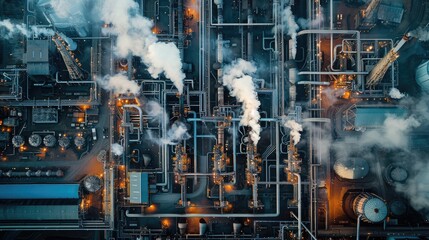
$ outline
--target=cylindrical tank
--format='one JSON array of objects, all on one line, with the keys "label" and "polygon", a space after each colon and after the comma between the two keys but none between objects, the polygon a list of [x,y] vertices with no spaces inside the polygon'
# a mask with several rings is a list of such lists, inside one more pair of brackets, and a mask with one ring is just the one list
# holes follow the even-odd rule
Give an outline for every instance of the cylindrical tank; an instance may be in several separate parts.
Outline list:
[{"label": "cylindrical tank", "polygon": [[50,135],[46,135],[43,139],[43,142],[46,147],[51,147],[55,146],[57,140],[56,139],[54,135],[48,134]]},{"label": "cylindrical tank", "polygon": [[241,223],[234,222],[233,225],[233,231],[234,235],[236,235],[240,234],[242,224],[241,226]]},{"label": "cylindrical tank", "polygon": [[384,178],[387,183],[391,185],[394,185],[400,183],[405,183],[408,178],[408,171],[403,167],[398,165],[392,164],[391,164],[387,166],[384,171]]},{"label": "cylindrical tank", "polygon": [[386,203],[382,199],[376,195],[371,193],[362,193],[355,197],[353,204],[353,209],[356,216],[362,215],[362,220],[366,222],[375,223],[383,221],[387,216],[388,211]]},{"label": "cylindrical tank", "polygon": [[360,158],[350,158],[346,159],[339,159],[334,163],[334,167],[333,167],[336,174],[341,178],[349,180],[353,180],[362,179],[368,175],[369,171],[369,166],[368,162],[364,159]]},{"label": "cylindrical tank", "polygon": [[182,235],[186,234],[187,223],[185,222],[183,223],[178,223],[179,233]]},{"label": "cylindrical tank", "polygon": [[417,67],[416,72],[416,81],[421,88],[422,91],[426,93],[429,93],[429,61],[426,61]]},{"label": "cylindrical tank", "polygon": [[200,236],[204,235],[207,229],[207,224],[206,222],[202,217],[199,221],[199,234]]},{"label": "cylindrical tank", "polygon": [[83,181],[83,184],[85,188],[88,192],[95,192],[102,188],[102,181],[99,177],[92,175],[91,176],[87,176]]},{"label": "cylindrical tank", "polygon": [[389,205],[390,212],[395,216],[401,216],[406,213],[407,207],[403,201],[399,200],[393,200]]},{"label": "cylindrical tank", "polygon": [[74,138],[74,144],[77,145],[75,146],[79,148],[83,147],[86,143],[85,138],[82,136],[79,135]]},{"label": "cylindrical tank", "polygon": [[64,148],[68,148],[70,145],[70,139],[68,137],[64,136],[62,136],[58,141],[60,147]]},{"label": "cylindrical tank", "polygon": [[18,147],[20,147],[24,145],[24,138],[21,136],[19,135],[17,135],[12,138],[12,142],[13,146],[17,148]]},{"label": "cylindrical tank", "polygon": [[41,145],[42,141],[42,139],[40,135],[36,134],[32,134],[29,138],[28,140],[30,145],[34,147],[39,147]]}]

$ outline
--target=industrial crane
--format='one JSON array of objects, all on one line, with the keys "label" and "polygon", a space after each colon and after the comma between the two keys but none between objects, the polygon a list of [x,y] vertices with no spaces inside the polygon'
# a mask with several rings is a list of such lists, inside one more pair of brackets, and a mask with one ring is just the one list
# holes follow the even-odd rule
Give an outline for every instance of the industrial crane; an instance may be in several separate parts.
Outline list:
[{"label": "industrial crane", "polygon": [[80,68],[81,64],[78,59],[74,57],[74,54],[70,51],[65,42],[57,32],[52,38],[52,41],[56,44],[57,48],[61,55],[64,61],[68,71],[71,79],[75,80],[76,79],[82,79],[85,77],[84,76]]}]

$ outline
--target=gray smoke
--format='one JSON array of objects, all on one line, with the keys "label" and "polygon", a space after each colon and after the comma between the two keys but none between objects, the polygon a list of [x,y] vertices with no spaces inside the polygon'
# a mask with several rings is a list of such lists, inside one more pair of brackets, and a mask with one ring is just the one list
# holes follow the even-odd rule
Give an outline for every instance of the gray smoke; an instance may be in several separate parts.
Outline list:
[{"label": "gray smoke", "polygon": [[178,121],[175,122],[174,122],[170,129],[168,131],[165,138],[160,139],[160,140],[162,144],[172,145],[176,145],[180,142],[184,140],[190,139],[190,135],[188,134],[186,125],[182,122]]},{"label": "gray smoke", "polygon": [[12,23],[11,19],[6,19],[1,21],[0,22],[0,37],[4,39],[9,39],[16,35],[22,35],[26,37],[30,37],[33,36],[37,38],[38,37],[43,35],[46,36],[53,36],[55,33],[52,29],[42,28],[35,26],[31,26],[29,30],[26,25],[21,23],[22,24],[18,24]]},{"label": "gray smoke", "polygon": [[111,145],[111,152],[116,156],[120,156],[124,153],[124,149],[123,146],[117,143],[115,143]]},{"label": "gray smoke", "polygon": [[182,71],[182,64],[179,51],[174,43],[168,43],[158,42],[157,38],[152,32],[153,22],[139,14],[139,4],[132,0],[125,0],[121,1],[113,0],[105,0],[101,9],[101,18],[104,22],[112,24],[112,27],[104,29],[104,34],[111,34],[117,37],[115,45],[115,54],[120,57],[125,57],[130,53],[141,58],[143,63],[147,66],[149,72],[153,78],[158,78],[161,72],[174,83],[180,94],[183,92],[183,80],[186,76]]},{"label": "gray smoke", "polygon": [[429,29],[420,27],[410,32],[410,35],[413,37],[417,38],[421,41],[429,41]]},{"label": "gray smoke", "polygon": [[166,125],[168,124],[168,115],[165,111],[164,109],[158,102],[150,100],[151,101],[146,102],[144,105],[143,109],[149,117],[152,117],[154,121],[156,121]]},{"label": "gray smoke", "polygon": [[119,73],[113,76],[107,75],[102,78],[97,78],[96,80],[104,90],[112,91],[116,94],[124,94],[131,93],[135,95],[139,95],[140,90],[140,86],[135,81],[131,80],[129,80],[127,76],[123,74]]},{"label": "gray smoke", "polygon": [[232,62],[231,64],[224,67],[223,85],[229,89],[231,96],[236,97],[237,101],[243,104],[242,107],[243,115],[240,121],[240,125],[247,126],[251,128],[249,135],[254,144],[256,146],[260,138],[261,128],[259,124],[260,115],[258,111],[260,104],[256,91],[255,84],[251,75],[256,72],[256,68],[253,63],[246,61],[242,59],[239,59]]},{"label": "gray smoke", "polygon": [[324,21],[323,8],[320,8],[319,13],[316,14],[316,18],[311,20],[309,19],[299,18],[297,21],[297,22],[301,29],[305,29],[319,27]]}]

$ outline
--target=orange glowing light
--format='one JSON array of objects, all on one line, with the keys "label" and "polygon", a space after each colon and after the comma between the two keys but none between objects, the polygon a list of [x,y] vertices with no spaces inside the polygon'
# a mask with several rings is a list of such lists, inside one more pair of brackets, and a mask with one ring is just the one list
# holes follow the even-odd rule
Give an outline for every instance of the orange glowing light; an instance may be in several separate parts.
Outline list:
[{"label": "orange glowing light", "polygon": [[170,223],[169,219],[163,219],[162,222],[162,227],[164,228],[168,228],[170,224]]},{"label": "orange glowing light", "polygon": [[78,118],[78,122],[83,122],[85,120],[82,118]]},{"label": "orange glowing light", "polygon": [[233,185],[225,185],[224,189],[226,190],[224,191],[228,193],[233,191],[234,189]]}]

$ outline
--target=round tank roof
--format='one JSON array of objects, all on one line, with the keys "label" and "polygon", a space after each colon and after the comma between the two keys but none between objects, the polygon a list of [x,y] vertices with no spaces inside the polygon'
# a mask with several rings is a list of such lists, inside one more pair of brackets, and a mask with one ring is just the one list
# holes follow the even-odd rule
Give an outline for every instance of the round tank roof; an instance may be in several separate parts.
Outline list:
[{"label": "round tank roof", "polygon": [[86,190],[90,192],[95,192],[99,190],[102,186],[102,181],[99,177],[92,175],[87,177],[86,177],[83,182],[83,184]]},{"label": "round tank roof", "polygon": [[390,210],[392,214],[396,216],[400,216],[404,214],[406,212],[407,208],[404,202],[400,200],[395,200],[390,203]]},{"label": "round tank roof", "polygon": [[24,144],[24,140],[22,136],[18,135],[14,136],[12,139],[12,143],[14,147],[19,147],[23,145]]},{"label": "round tank roof", "polygon": [[378,198],[369,198],[365,203],[363,207],[363,212],[366,218],[371,222],[379,222],[383,221],[386,217],[388,212],[387,211],[387,207],[385,203],[385,202]]},{"label": "round tank roof", "polygon": [[392,169],[390,175],[392,179],[393,180],[397,182],[404,182],[408,177],[408,172],[403,168],[398,166],[393,168]]},{"label": "round tank roof", "polygon": [[32,134],[29,138],[29,144],[34,147],[39,147],[41,145],[42,141],[42,139],[40,135],[36,134]]},{"label": "round tank roof", "polygon": [[62,137],[58,140],[59,145],[63,148],[65,148],[69,147],[70,143],[70,139],[67,137],[64,136]]},{"label": "round tank roof", "polygon": [[56,139],[54,135],[47,135],[43,138],[43,142],[46,147],[53,147],[56,143]]},{"label": "round tank roof", "polygon": [[340,177],[344,179],[353,180],[361,179],[365,177],[366,177],[369,172],[369,166],[368,162],[364,159],[360,158],[349,158],[347,159],[340,159],[335,162],[334,167],[333,167],[336,174]]}]

